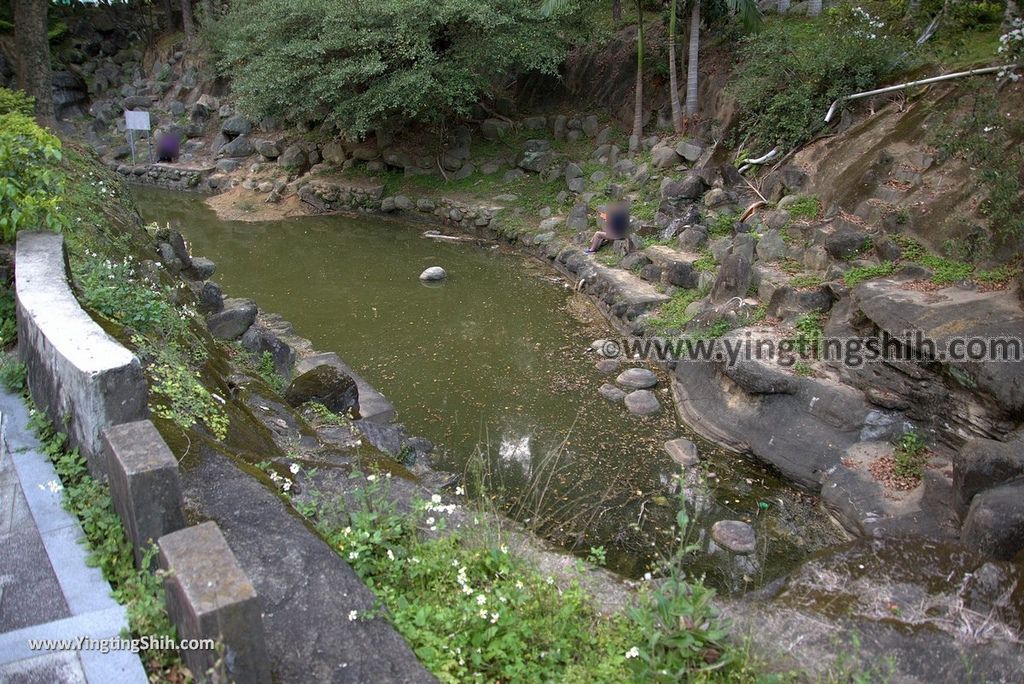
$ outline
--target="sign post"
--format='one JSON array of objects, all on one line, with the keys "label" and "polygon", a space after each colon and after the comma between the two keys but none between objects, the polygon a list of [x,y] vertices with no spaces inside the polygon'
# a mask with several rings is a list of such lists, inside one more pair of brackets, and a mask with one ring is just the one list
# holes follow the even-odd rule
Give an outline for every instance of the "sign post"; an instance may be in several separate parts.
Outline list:
[{"label": "sign post", "polygon": [[[134,135],[135,130],[151,131],[150,112],[142,110],[125,110],[125,117],[126,128],[129,134],[129,142],[131,150],[133,166],[136,164],[136,153]],[[152,147],[151,136],[147,136],[147,141],[150,163],[152,163]]]}]

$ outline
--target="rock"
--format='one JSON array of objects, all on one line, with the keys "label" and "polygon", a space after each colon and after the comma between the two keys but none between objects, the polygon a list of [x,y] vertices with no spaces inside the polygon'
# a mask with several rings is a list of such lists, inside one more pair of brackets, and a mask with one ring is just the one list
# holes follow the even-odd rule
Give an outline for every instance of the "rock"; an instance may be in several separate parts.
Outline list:
[{"label": "rock", "polygon": [[565,167],[564,172],[564,176],[567,183],[574,179],[583,177],[583,170],[579,165],[573,162],[569,162]]},{"label": "rock", "polygon": [[699,462],[698,449],[692,441],[684,438],[679,438],[665,442],[664,449],[674,461],[680,465],[686,467],[696,466]]},{"label": "rock", "polygon": [[763,261],[774,262],[783,259],[787,253],[788,247],[781,235],[777,230],[767,230],[756,244],[756,255]]},{"label": "rock", "polygon": [[447,276],[446,272],[442,267],[434,266],[426,269],[420,274],[419,279],[426,282],[432,282],[444,280]]},{"label": "rock", "polygon": [[518,168],[507,171],[503,176],[503,181],[507,182],[511,182],[515,181],[520,180],[527,177],[527,173]]},{"label": "rock", "polygon": [[671,261],[666,264],[663,272],[668,283],[674,286],[688,289],[697,288],[699,280],[699,273],[693,268],[692,263],[684,261]]},{"label": "rock", "polygon": [[662,199],[670,202],[687,201],[694,201],[702,197],[707,188],[707,184],[702,177],[696,174],[692,174],[679,181],[671,181],[665,184],[661,192]]},{"label": "rock", "polygon": [[748,524],[741,521],[731,520],[722,520],[713,524],[711,530],[711,536],[716,543],[726,549],[735,553],[752,553],[756,548],[756,535],[754,529]]},{"label": "rock", "polygon": [[237,170],[241,163],[235,159],[221,159],[216,162],[215,168],[222,173],[231,173]]},{"label": "rock", "polygon": [[581,122],[581,128],[584,134],[588,137],[593,138],[597,135],[599,126],[598,116],[594,115],[584,116]]},{"label": "rock", "polygon": [[251,156],[256,152],[247,135],[239,135],[234,139],[222,146],[219,151],[221,156],[232,158],[242,158]]},{"label": "rock", "polygon": [[510,122],[493,118],[487,118],[481,124],[480,131],[483,138],[490,141],[498,141],[506,137],[510,132],[512,127]]},{"label": "rock", "polygon": [[618,402],[623,400],[626,395],[624,391],[613,385],[608,383],[606,383],[601,385],[598,391],[601,396],[607,400],[613,402]]},{"label": "rock", "polygon": [[522,127],[527,130],[544,130],[547,125],[546,117],[542,115],[528,117],[522,121]]},{"label": "rock", "polygon": [[974,497],[985,490],[998,486],[1024,475],[1024,439],[1007,442],[981,438],[974,438],[966,441],[953,458],[953,486],[955,503],[960,513],[965,513]]},{"label": "rock", "polygon": [[284,394],[285,399],[291,406],[296,407],[308,402],[314,401],[322,404],[335,413],[342,415],[357,415],[359,407],[358,390],[355,380],[333,365],[322,364],[296,377],[290,384]]},{"label": "rock", "polygon": [[722,264],[711,290],[711,298],[713,302],[718,303],[726,301],[734,297],[745,297],[750,286],[752,274],[750,261],[743,254],[729,254],[723,259]]},{"label": "rock", "polygon": [[433,212],[436,207],[436,205],[434,201],[428,198],[421,198],[416,201],[416,206],[417,210],[424,213],[428,213]]},{"label": "rock", "polygon": [[721,188],[711,188],[703,197],[703,202],[704,206],[710,209],[718,209],[731,205],[735,203],[735,197],[729,192]]},{"label": "rock", "polygon": [[280,338],[274,331],[257,321],[244,333],[240,341],[241,346],[259,359],[266,353],[272,358],[275,372],[283,378],[290,377],[296,358],[295,350]]},{"label": "rock", "polygon": [[651,263],[651,259],[641,252],[633,252],[626,255],[619,263],[619,267],[624,270],[633,271],[631,270],[642,268]]},{"label": "rock", "polygon": [[528,140],[525,145],[525,149],[517,163],[519,167],[525,170],[537,173],[541,173],[546,170],[553,160],[553,153],[549,142],[545,140]]},{"label": "rock", "polygon": [[219,109],[219,103],[216,98],[208,94],[203,94],[192,107],[191,114],[191,118],[195,121],[199,121],[207,119],[215,111]]},{"label": "rock", "polygon": [[626,159],[622,159],[615,163],[612,168],[613,173],[621,177],[626,177],[634,175],[637,170],[637,165],[632,160]]},{"label": "rock", "polygon": [[842,221],[825,240],[825,250],[834,258],[843,260],[852,258],[870,246],[870,238],[867,232],[850,222]]},{"label": "rock", "polygon": [[215,339],[224,340],[231,340],[238,339],[254,323],[258,311],[254,301],[246,299],[229,299],[224,302],[224,309],[210,316],[207,320],[207,327],[210,333]]},{"label": "rock", "polygon": [[596,368],[598,372],[605,375],[609,375],[618,371],[622,364],[617,359],[605,358],[600,360],[596,364]]},{"label": "rock", "polygon": [[600,130],[595,137],[595,144],[599,146],[606,145],[609,143],[614,133],[613,129],[609,126],[607,126]]},{"label": "rock", "polygon": [[276,142],[268,140],[258,140],[253,144],[256,150],[264,159],[272,161],[276,159],[280,156],[281,152],[279,145]]},{"label": "rock", "polygon": [[197,309],[201,314],[206,315],[221,312],[224,308],[224,299],[220,286],[211,281],[204,283],[197,297]]},{"label": "rock", "polygon": [[723,370],[723,374],[738,385],[749,394],[756,395],[795,394],[798,388],[798,380],[792,375],[765,363],[754,360],[744,360],[730,366],[726,366]]},{"label": "rock", "polygon": [[662,169],[674,167],[682,161],[681,157],[677,154],[675,150],[670,147],[664,145],[660,145],[653,148],[651,152],[652,156],[651,166],[657,169]]},{"label": "rock", "polygon": [[624,401],[627,408],[632,414],[642,416],[651,415],[657,413],[661,410],[660,404],[654,393],[646,389],[639,389],[631,392],[625,396]]},{"label": "rock", "polygon": [[356,146],[353,148],[352,153],[353,158],[360,161],[369,162],[376,160],[380,157],[380,151],[376,146],[364,143]]},{"label": "rock", "polygon": [[347,158],[346,152],[344,146],[339,142],[333,141],[326,144],[323,148],[322,154],[324,161],[337,166],[343,165]]},{"label": "rock", "polygon": [[616,379],[616,383],[628,389],[638,390],[652,387],[657,384],[657,375],[648,369],[639,367],[634,367],[623,371]]},{"label": "rock", "polygon": [[699,251],[708,240],[708,231],[702,226],[692,226],[682,231],[677,239],[677,243],[680,249],[685,251],[694,252]]},{"label": "rock", "polygon": [[698,143],[691,140],[683,140],[676,145],[675,152],[685,160],[692,163],[697,161],[703,152],[703,147]]},{"label": "rock", "polygon": [[574,206],[566,220],[566,224],[567,228],[574,232],[585,230],[589,227],[588,205],[584,203],[580,203]]},{"label": "rock", "polygon": [[250,132],[252,125],[248,118],[239,114],[230,117],[223,122],[221,126],[221,132],[230,137],[236,137],[240,135],[244,135]]},{"label": "rock", "polygon": [[278,163],[283,167],[289,170],[296,171],[303,171],[308,168],[309,160],[305,150],[299,144],[294,144],[289,146],[283,151],[278,159]]},{"label": "rock", "polygon": [[1024,478],[987,490],[974,497],[961,530],[961,543],[967,548],[1001,560],[1012,560],[1024,547]]},{"label": "rock", "polygon": [[357,420],[355,425],[366,440],[378,450],[396,458],[402,455],[402,447],[408,440],[403,427],[399,424],[383,424],[366,420]]},{"label": "rock", "polygon": [[216,269],[215,263],[209,259],[201,257],[193,257],[190,264],[185,271],[186,275],[193,280],[202,281],[209,279],[214,273]]}]

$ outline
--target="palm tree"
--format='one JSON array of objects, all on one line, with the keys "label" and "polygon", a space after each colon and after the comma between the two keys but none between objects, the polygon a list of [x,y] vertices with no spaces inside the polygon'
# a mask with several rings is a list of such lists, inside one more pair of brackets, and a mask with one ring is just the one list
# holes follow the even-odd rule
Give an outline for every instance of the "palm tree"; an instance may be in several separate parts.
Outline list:
[{"label": "palm tree", "polygon": [[677,0],[671,0],[670,9],[668,42],[669,52],[670,99],[673,128],[677,134],[683,131],[683,121],[677,79],[676,56],[676,28]]},{"label": "palm tree", "polygon": [[[685,110],[687,117],[694,116],[698,110],[698,88],[699,32],[701,20],[700,8],[701,0],[691,0],[690,36],[687,77],[687,86]],[[749,30],[754,30],[760,25],[761,17],[756,0],[725,0],[730,11],[739,15],[742,23]],[[811,0],[815,2],[820,4],[821,0]]]},{"label": "palm tree", "polygon": [[807,12],[808,16],[817,16],[821,14],[822,8],[822,0],[809,0]]}]

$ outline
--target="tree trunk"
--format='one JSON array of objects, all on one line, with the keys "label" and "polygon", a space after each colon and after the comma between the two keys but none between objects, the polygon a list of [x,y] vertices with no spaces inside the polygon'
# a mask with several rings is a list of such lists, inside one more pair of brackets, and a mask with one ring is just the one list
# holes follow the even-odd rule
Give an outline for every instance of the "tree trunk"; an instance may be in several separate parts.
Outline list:
[{"label": "tree trunk", "polygon": [[692,0],[692,5],[690,23],[690,29],[688,63],[686,101],[685,110],[687,117],[696,116],[698,109],[698,64],[699,42],[700,12],[700,0]]},{"label": "tree trunk", "polygon": [[168,30],[174,30],[177,26],[177,17],[172,0],[161,0],[161,7],[165,22],[165,28]]},{"label": "tree trunk", "polygon": [[185,34],[187,42],[191,42],[194,37],[194,26],[192,5],[190,0],[181,0],[182,24],[183,30]]},{"label": "tree trunk", "polygon": [[637,151],[642,140],[643,126],[643,82],[644,60],[644,27],[642,5],[639,0],[637,1],[638,21],[637,44],[637,67],[633,129],[633,134],[637,143]]},{"label": "tree trunk", "polygon": [[682,133],[683,129],[682,113],[678,87],[676,53],[676,24],[677,0],[671,0],[669,26],[669,64],[671,112],[673,127],[677,134]]},{"label": "tree trunk", "polygon": [[47,28],[47,20],[48,0],[13,0],[16,48],[18,53],[17,78],[19,87],[35,99],[35,118],[41,126],[52,126],[55,122],[50,56]]},{"label": "tree trunk", "polygon": [[789,8],[790,4],[790,0],[779,0],[777,10],[779,14],[783,14],[787,12]]},{"label": "tree trunk", "polygon": [[621,20],[622,16],[622,9],[621,0],[612,0],[612,16],[613,20],[617,21]]},{"label": "tree trunk", "polygon": [[817,16],[821,14],[822,8],[822,0],[809,0],[807,12],[808,16]]}]

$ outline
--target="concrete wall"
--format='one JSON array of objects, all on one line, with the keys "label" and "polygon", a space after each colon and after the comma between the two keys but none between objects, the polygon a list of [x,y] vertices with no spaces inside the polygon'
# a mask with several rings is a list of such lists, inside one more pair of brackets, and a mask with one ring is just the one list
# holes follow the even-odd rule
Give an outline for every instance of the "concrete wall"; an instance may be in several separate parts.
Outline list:
[{"label": "concrete wall", "polygon": [[80,306],[70,287],[63,238],[55,233],[22,231],[18,235],[16,249],[16,290],[19,357],[27,365],[29,390],[33,400],[85,455],[93,475],[102,478],[106,477],[100,433],[104,426],[140,420],[148,417],[146,381],[138,358],[106,333]]}]

